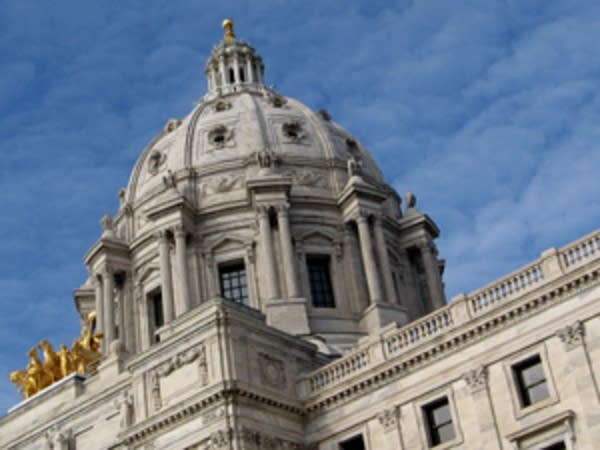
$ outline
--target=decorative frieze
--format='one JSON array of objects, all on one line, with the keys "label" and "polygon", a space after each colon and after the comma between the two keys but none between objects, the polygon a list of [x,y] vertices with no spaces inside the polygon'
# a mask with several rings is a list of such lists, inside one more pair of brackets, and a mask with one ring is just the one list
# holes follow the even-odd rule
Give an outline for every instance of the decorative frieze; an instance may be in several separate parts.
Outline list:
[{"label": "decorative frieze", "polygon": [[471,393],[474,393],[484,389],[487,387],[488,377],[488,372],[486,366],[480,366],[465,373],[463,377]]},{"label": "decorative frieze", "polygon": [[566,350],[569,351],[578,346],[583,344],[585,332],[584,323],[578,320],[571,325],[567,326],[556,331],[556,335],[561,341],[563,343]]},{"label": "decorative frieze", "polygon": [[160,377],[168,376],[169,374],[185,365],[189,364],[198,359],[199,366],[203,369],[206,369],[207,364],[205,347],[202,343],[201,345],[189,349],[176,355],[160,364],[155,370],[155,373]]}]

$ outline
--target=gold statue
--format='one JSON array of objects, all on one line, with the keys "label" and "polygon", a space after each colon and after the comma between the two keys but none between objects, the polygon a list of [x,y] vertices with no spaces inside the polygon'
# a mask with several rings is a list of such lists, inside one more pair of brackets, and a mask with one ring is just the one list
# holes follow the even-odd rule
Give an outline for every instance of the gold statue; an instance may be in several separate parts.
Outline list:
[{"label": "gold statue", "polygon": [[222,23],[222,27],[224,28],[225,32],[224,38],[224,42],[228,44],[234,43],[236,41],[234,32],[233,27],[234,29],[234,23],[232,19],[226,18]]},{"label": "gold statue", "polygon": [[[10,375],[11,381],[17,385],[23,396],[27,398],[76,371],[84,375],[88,374],[93,371],[95,364],[101,359],[102,355],[99,351],[103,333],[96,333],[96,312],[92,311],[88,316],[87,324],[83,328],[80,338],[75,339],[71,349],[62,343],[58,354],[54,349],[51,343],[47,340],[43,340],[28,352],[29,360],[26,370],[15,370]],[[37,349],[43,350],[44,362],[41,362]]]}]

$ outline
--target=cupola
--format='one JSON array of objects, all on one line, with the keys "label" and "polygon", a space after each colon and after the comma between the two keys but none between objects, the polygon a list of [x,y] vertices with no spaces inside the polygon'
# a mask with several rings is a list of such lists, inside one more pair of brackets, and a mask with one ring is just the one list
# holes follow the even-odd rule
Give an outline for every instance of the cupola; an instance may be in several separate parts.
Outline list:
[{"label": "cupola", "polygon": [[208,90],[208,98],[236,92],[261,90],[263,86],[264,65],[261,57],[252,46],[245,42],[237,39],[234,32],[234,22],[230,19],[225,19],[222,24],[224,31],[223,41],[214,47],[205,67],[205,72],[207,76]]}]

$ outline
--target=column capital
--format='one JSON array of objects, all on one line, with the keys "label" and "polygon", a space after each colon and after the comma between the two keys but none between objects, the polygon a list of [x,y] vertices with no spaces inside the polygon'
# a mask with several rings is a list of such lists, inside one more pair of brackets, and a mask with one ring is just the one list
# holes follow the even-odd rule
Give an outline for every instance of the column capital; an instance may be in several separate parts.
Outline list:
[{"label": "column capital", "polygon": [[107,264],[102,267],[99,272],[102,277],[113,276],[114,276],[115,272],[115,268],[112,266]]},{"label": "column capital", "polygon": [[175,238],[184,238],[187,236],[187,232],[184,226],[182,225],[177,225],[174,227],[174,231],[173,231]]},{"label": "column capital", "polygon": [[268,212],[270,207],[267,205],[257,205],[256,207],[256,211],[260,218],[262,218],[268,216]]},{"label": "column capital", "polygon": [[167,240],[170,230],[169,228],[165,228],[159,230],[154,233],[155,237],[160,241],[162,241]]},{"label": "column capital", "polygon": [[366,223],[369,218],[370,215],[372,215],[368,212],[363,210],[359,210],[356,214],[355,217],[355,221],[358,223]]},{"label": "column capital", "polygon": [[584,343],[585,330],[583,322],[577,320],[571,325],[566,326],[556,331],[556,335],[560,340],[563,344],[566,350],[568,351]]},{"label": "column capital", "polygon": [[284,204],[280,204],[275,206],[276,211],[278,216],[287,216],[289,212],[290,206],[289,204],[285,203]]},{"label": "column capital", "polygon": [[486,367],[482,365],[465,373],[463,377],[471,393],[474,393],[484,389],[487,387],[488,379],[488,372]]}]

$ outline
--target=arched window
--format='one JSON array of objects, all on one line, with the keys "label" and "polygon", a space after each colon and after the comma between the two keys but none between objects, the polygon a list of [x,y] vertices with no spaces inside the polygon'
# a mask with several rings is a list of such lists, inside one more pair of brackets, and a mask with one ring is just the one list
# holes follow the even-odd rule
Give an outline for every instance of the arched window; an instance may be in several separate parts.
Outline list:
[{"label": "arched window", "polygon": [[243,68],[241,67],[240,66],[239,71],[240,82],[245,82],[245,73]]},{"label": "arched window", "polygon": [[233,68],[229,68],[229,83],[232,84],[235,82],[235,74]]}]

